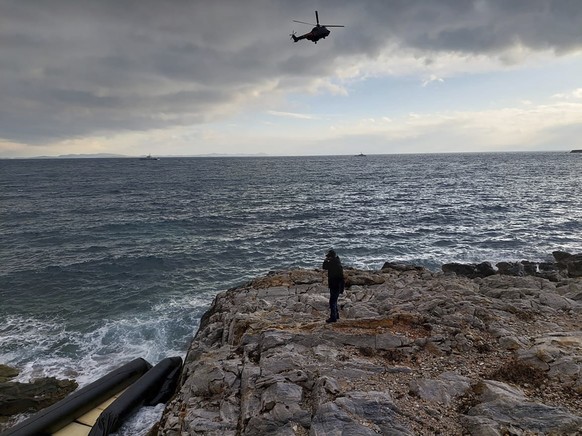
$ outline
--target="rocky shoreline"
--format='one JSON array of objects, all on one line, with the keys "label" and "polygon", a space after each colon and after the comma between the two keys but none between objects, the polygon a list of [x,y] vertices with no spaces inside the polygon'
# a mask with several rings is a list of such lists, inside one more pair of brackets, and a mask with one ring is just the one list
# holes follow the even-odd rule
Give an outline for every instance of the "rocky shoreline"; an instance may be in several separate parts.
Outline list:
[{"label": "rocky shoreline", "polygon": [[78,386],[77,382],[73,380],[60,380],[53,377],[46,377],[35,379],[28,383],[16,382],[12,380],[18,376],[19,371],[15,368],[0,364],[0,432],[15,424],[14,420],[19,415],[24,413],[29,414],[34,413],[55,403],[64,398],[76,389]]},{"label": "rocky shoreline", "polygon": [[150,433],[161,435],[378,435],[467,435],[532,435],[537,434],[582,435],[582,256],[555,252],[555,262],[542,264],[527,262],[497,264],[443,265],[443,272],[431,272],[421,267],[388,263],[379,271],[344,269],[348,287],[340,299],[340,322],[325,324],[328,311],[326,276],[323,270],[295,270],[270,273],[243,286],[219,293],[204,317],[187,355],[179,390],[167,406],[160,424]]},{"label": "rocky shoreline", "polygon": [[[511,262],[470,264],[448,263],[437,273],[421,267],[387,262],[380,271],[345,269],[346,291],[340,298],[340,322],[326,325],[329,310],[326,272],[318,269],[271,272],[244,285],[218,294],[205,314],[187,355],[178,392],[167,406],[160,423],[151,430],[150,435],[390,435],[581,435],[582,429],[582,255],[554,252],[554,262]],[[67,395],[77,387],[75,381],[47,378],[26,383],[12,382],[18,371],[0,364],[0,429],[8,427],[16,414],[38,411]]]}]

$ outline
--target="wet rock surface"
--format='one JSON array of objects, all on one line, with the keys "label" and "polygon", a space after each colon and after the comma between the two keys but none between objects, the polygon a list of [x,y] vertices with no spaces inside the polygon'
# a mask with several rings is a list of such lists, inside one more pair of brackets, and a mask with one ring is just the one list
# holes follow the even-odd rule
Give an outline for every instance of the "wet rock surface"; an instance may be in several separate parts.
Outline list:
[{"label": "wet rock surface", "polygon": [[52,377],[35,379],[28,383],[24,383],[12,381],[12,379],[18,375],[19,371],[15,368],[0,364],[0,431],[4,430],[13,425],[15,420],[20,414],[36,412],[51,405],[64,398],[76,389],[78,385],[74,380],[60,380]]},{"label": "wet rock surface", "polygon": [[484,263],[469,277],[388,263],[379,271],[344,269],[348,286],[340,299],[340,321],[327,325],[328,295],[324,270],[296,270],[271,273],[239,288],[220,293],[204,317],[187,356],[179,391],[168,405],[156,432],[161,435],[377,435],[462,434],[481,435],[581,434],[582,419],[582,279],[562,273],[576,268],[556,268],[553,277],[540,277],[539,266],[512,270],[518,274],[494,273]]}]

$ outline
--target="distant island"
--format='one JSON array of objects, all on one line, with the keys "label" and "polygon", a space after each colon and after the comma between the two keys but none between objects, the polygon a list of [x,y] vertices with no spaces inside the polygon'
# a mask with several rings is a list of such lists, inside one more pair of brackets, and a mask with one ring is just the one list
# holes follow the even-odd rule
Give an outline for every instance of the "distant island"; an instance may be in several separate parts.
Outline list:
[{"label": "distant island", "polygon": [[582,149],[573,149],[575,150],[571,150],[571,153],[582,153]]},{"label": "distant island", "polygon": [[128,156],[118,154],[102,153],[98,153],[94,154],[70,154],[54,156],[39,156],[27,158],[30,159],[74,159],[97,158],[123,158]]},{"label": "distant island", "polygon": [[[101,153],[99,154],[73,154],[49,156],[45,155],[28,157],[0,157],[0,160],[5,159],[9,160],[16,159],[92,159],[106,158],[125,159],[145,158],[145,155],[135,156],[116,154]],[[247,154],[230,154],[208,153],[210,154],[186,155],[163,155],[162,158],[193,158],[216,157],[271,157],[271,155],[265,153]]]},{"label": "distant island", "polygon": [[[140,156],[133,156],[117,154],[100,153],[98,154],[72,154],[52,156],[39,156],[24,158],[20,159],[79,159],[102,158],[148,158],[144,155]],[[208,153],[210,154],[186,155],[167,155],[161,156],[167,158],[179,158],[202,157],[268,157],[269,155],[264,153],[250,154],[230,154]],[[149,155],[152,161],[154,158]]]}]

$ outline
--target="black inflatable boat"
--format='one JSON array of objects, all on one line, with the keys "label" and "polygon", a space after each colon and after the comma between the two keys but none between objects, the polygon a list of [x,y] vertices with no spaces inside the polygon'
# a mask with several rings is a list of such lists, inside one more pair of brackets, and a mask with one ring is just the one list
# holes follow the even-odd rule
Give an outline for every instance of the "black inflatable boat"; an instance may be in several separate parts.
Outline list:
[{"label": "black inflatable boat", "polygon": [[182,361],[181,357],[171,357],[163,360],[153,367],[145,359],[138,358],[113,371],[100,379],[78,390],[62,400],[43,410],[4,432],[0,436],[56,435],[61,436],[103,436],[116,431],[131,414],[141,407],[167,402],[174,392],[179,378]]}]

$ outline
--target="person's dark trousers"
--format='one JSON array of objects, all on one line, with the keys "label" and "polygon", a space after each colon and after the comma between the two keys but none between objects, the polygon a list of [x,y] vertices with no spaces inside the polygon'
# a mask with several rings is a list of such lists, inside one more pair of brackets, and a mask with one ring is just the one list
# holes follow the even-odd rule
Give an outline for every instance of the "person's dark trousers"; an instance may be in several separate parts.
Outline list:
[{"label": "person's dark trousers", "polygon": [[338,289],[330,289],[330,297],[329,301],[330,311],[330,316],[329,320],[330,322],[334,322],[338,320],[339,318],[338,302],[338,298],[340,294],[340,290]]}]

